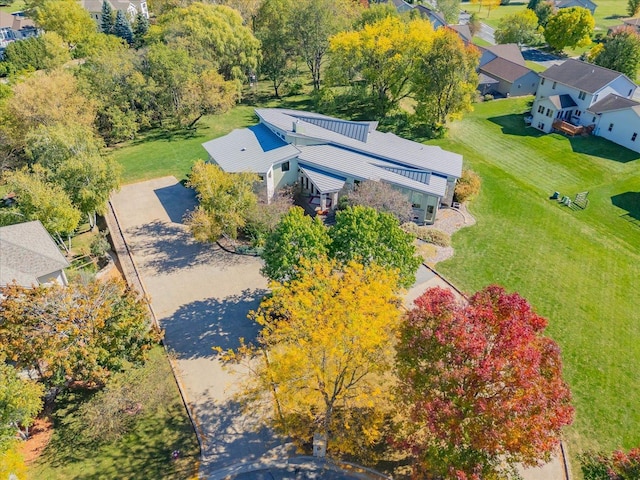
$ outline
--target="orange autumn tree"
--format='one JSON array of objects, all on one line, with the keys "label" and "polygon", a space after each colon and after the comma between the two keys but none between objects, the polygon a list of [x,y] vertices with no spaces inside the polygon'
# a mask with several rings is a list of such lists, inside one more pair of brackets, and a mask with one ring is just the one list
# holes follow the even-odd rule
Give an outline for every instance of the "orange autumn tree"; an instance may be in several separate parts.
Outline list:
[{"label": "orange autumn tree", "polygon": [[0,288],[0,296],[4,297],[0,305],[0,358],[15,362],[16,368],[34,371],[46,386],[62,387],[75,380],[102,384],[112,371],[121,370],[126,364],[144,362],[148,349],[161,338],[159,333],[150,328],[148,311],[142,300],[121,281],[110,280],[105,282],[94,281],[86,285],[74,284],[64,287],[57,285],[28,288],[13,284]]},{"label": "orange autumn tree", "polygon": [[295,279],[285,283],[272,282],[272,295],[266,297],[252,317],[263,327],[256,345],[247,345],[226,354],[228,359],[246,364],[250,369],[248,381],[241,395],[254,412],[260,410],[257,405],[263,405],[263,419],[279,432],[292,437],[299,445],[310,441],[315,433],[326,435],[328,448],[333,454],[342,452],[366,454],[369,446],[380,441],[384,433],[384,422],[390,411],[390,372],[393,367],[393,349],[400,317],[399,300],[394,294],[398,275],[375,265],[365,266],[352,262],[342,266],[333,260],[319,259],[312,264],[303,260]]},{"label": "orange autumn tree", "polygon": [[542,334],[547,323],[518,293],[508,294],[499,286],[490,286],[475,294],[467,305],[459,305],[449,290],[430,289],[415,301],[415,306],[408,314],[402,327],[397,357],[397,366],[402,400],[407,416],[407,424],[399,443],[413,453],[417,478],[486,479],[508,478],[506,471],[516,463],[531,465],[547,460],[559,442],[562,427],[572,423],[573,409],[570,403],[570,392],[562,377],[560,352],[556,343]]}]

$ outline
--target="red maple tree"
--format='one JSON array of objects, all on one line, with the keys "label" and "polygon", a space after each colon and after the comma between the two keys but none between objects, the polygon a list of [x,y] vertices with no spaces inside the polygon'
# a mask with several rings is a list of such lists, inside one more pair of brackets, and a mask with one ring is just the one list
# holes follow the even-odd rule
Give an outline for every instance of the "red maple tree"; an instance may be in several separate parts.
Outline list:
[{"label": "red maple tree", "polygon": [[450,291],[437,288],[428,290],[415,301],[415,307],[407,314],[398,347],[397,368],[402,387],[400,393],[409,420],[401,442],[414,454],[416,476],[422,478],[500,478],[500,472],[518,462],[530,466],[547,459],[559,442],[562,427],[571,424],[574,410],[570,403],[570,390],[561,377],[562,369],[559,347],[554,341],[541,335],[548,322],[536,313],[525,299],[516,293],[508,294],[500,286],[489,286],[473,296],[467,305],[459,304]]}]

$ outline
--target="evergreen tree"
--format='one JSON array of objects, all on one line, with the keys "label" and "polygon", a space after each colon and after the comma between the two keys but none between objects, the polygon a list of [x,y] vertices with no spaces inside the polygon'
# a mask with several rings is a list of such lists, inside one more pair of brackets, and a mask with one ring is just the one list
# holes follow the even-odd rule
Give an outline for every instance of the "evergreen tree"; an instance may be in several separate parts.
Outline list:
[{"label": "evergreen tree", "polygon": [[129,44],[133,44],[133,32],[130,24],[128,20],[123,12],[119,10],[117,13],[113,33],[117,36],[125,40]]},{"label": "evergreen tree", "polygon": [[102,6],[101,17],[101,27],[102,31],[106,34],[110,34],[114,33],[114,12],[112,7],[110,3],[106,0],[104,0]]},{"label": "evergreen tree", "polygon": [[142,12],[138,12],[135,18],[133,29],[134,43],[136,48],[139,48],[144,45],[144,37],[148,31],[149,27],[149,23],[148,19]]}]

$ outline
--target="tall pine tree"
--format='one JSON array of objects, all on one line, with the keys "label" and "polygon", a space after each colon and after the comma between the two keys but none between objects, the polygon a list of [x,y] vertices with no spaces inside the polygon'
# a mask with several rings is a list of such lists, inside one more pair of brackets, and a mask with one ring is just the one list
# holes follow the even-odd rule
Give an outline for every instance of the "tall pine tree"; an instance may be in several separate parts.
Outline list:
[{"label": "tall pine tree", "polygon": [[104,0],[102,5],[101,18],[101,27],[102,31],[106,34],[110,34],[114,33],[114,12],[112,7],[110,3],[106,0]]},{"label": "tall pine tree", "polygon": [[128,44],[132,44],[133,40],[133,32],[130,24],[124,13],[120,9],[116,16],[115,24],[113,33],[117,36],[124,39]]},{"label": "tall pine tree", "polygon": [[144,37],[148,31],[149,27],[149,19],[141,12],[137,12],[133,28],[134,40],[134,44],[136,48],[141,48],[144,44]]}]

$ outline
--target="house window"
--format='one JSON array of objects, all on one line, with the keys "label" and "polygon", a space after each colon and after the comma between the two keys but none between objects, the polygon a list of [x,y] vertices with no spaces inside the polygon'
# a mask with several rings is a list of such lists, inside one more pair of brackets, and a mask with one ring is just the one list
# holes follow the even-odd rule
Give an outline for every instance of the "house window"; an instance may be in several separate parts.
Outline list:
[{"label": "house window", "polygon": [[630,89],[628,95],[628,97],[631,97],[633,90],[634,89]]},{"label": "house window", "polygon": [[557,84],[558,83],[554,81],[552,87],[552,89],[555,89]]},{"label": "house window", "polygon": [[611,132],[614,126],[614,124],[612,123],[610,123],[608,129],[609,132]]},{"label": "house window", "polygon": [[537,129],[544,130],[545,128],[545,127],[544,123],[540,122],[539,121]]},{"label": "house window", "polygon": [[598,99],[598,95],[597,94],[593,97],[592,104],[595,103],[596,103],[597,99]]},{"label": "house window", "polygon": [[595,115],[592,119],[592,123],[595,123],[596,119]]},{"label": "house window", "polygon": [[581,111],[580,110],[576,110],[575,112],[575,116],[578,117],[580,117],[581,113]]},{"label": "house window", "polygon": [[544,85],[545,81],[545,79],[543,76],[540,81],[540,85]]},{"label": "house window", "polygon": [[581,100],[584,100],[586,97],[586,92],[582,91],[579,94],[578,98]]},{"label": "house window", "polygon": [[637,137],[637,133],[635,132],[634,132],[631,138],[631,141],[634,142],[635,142],[635,141]]},{"label": "house window", "polygon": [[540,105],[538,109],[538,113],[540,113],[544,114],[545,107],[541,105]]},{"label": "house window", "polygon": [[290,162],[286,161],[288,162],[284,162],[281,167],[282,171],[285,172],[290,170]]},{"label": "house window", "polygon": [[550,118],[553,116],[553,111],[548,108],[547,109],[546,116]]}]

